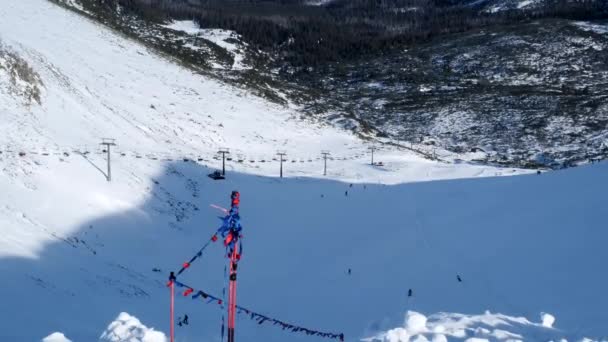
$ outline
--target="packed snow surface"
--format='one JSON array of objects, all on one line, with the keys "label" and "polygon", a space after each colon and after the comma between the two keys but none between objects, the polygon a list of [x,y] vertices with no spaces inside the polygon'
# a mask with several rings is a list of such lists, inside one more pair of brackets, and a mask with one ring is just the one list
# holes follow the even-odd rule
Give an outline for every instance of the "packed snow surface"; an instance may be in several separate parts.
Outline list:
[{"label": "packed snow surface", "polygon": [[46,337],[41,340],[41,342],[71,342],[63,333],[55,332]]},{"label": "packed snow surface", "polygon": [[[218,227],[220,212],[209,205],[227,206],[230,191],[240,190],[245,249],[239,268],[238,297],[241,305],[294,324],[321,331],[344,332],[348,341],[376,336],[403,324],[403,311],[417,311],[405,326],[421,332],[434,322],[434,312],[480,313],[489,310],[511,317],[538,318],[539,312],[551,312],[561,329],[592,338],[605,335],[608,318],[604,263],[608,257],[605,200],[608,164],[537,175],[517,170],[472,165],[436,150],[438,156],[455,163],[430,161],[401,148],[384,147],[374,154],[376,165],[370,165],[369,145],[350,133],[299,117],[296,107],[271,104],[246,92],[193,73],[149,52],[146,48],[44,0],[7,1],[0,8],[0,38],[12,54],[26,61],[43,85],[39,104],[24,105],[21,100],[0,91],[0,228],[0,270],[3,280],[0,303],[11,310],[0,310],[0,341],[36,341],[52,331],[61,331],[74,341],[96,341],[106,322],[127,311],[159,331],[168,332],[168,292],[165,286],[168,274],[193,255]],[[191,324],[177,329],[179,341],[218,340],[222,312],[217,306],[177,296],[176,315],[189,314]],[[220,296],[225,283],[223,250],[219,243],[211,245],[204,258],[179,279]],[[238,317],[238,339],[269,342],[310,341],[315,338]],[[226,181],[214,181],[205,176],[222,165],[215,153],[223,146],[231,149]],[[116,138],[118,145],[111,150],[112,182],[107,182],[106,156],[99,144],[103,137]],[[112,332],[132,326],[146,336],[147,330],[128,315],[114,323]],[[273,159],[278,149],[288,152],[284,179],[277,178],[279,163]],[[318,152],[332,150],[326,177]]]},{"label": "packed snow surface", "polygon": [[567,340],[581,341],[585,339],[570,333],[555,329],[548,325],[546,319],[554,317],[547,313],[542,314],[543,323],[534,323],[523,317],[513,317],[489,312],[479,315],[469,315],[450,313],[440,313],[432,315],[428,318],[421,314],[413,311],[407,311],[404,326],[390,330],[373,337],[361,339],[366,342],[398,342],[421,341],[460,341],[477,342],[500,341],[569,341]]}]

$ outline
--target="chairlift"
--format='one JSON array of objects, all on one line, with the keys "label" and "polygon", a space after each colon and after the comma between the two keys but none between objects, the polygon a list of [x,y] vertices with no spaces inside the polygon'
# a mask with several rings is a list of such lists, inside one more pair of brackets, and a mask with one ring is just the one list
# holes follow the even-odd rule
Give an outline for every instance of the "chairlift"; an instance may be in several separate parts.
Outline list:
[{"label": "chairlift", "polygon": [[209,174],[208,173],[208,177],[214,180],[224,180],[225,178],[225,176],[218,170],[217,170],[213,172]]}]

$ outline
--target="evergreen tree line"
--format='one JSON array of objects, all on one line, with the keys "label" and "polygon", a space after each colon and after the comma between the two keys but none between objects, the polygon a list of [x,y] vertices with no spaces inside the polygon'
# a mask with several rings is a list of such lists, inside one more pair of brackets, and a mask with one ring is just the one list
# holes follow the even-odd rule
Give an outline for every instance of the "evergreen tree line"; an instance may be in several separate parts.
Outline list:
[{"label": "evergreen tree line", "polygon": [[259,49],[269,52],[296,67],[360,58],[368,54],[378,54],[429,40],[438,35],[461,32],[486,26],[507,24],[543,18],[562,18],[582,20],[608,18],[608,6],[606,0],[546,0],[543,6],[528,11],[514,10],[489,13],[468,4],[466,0],[336,0],[325,6],[308,6],[306,0],[98,0],[113,9],[118,3],[125,9],[150,21],[183,20],[194,20],[203,28],[220,28],[236,31],[250,44]]}]

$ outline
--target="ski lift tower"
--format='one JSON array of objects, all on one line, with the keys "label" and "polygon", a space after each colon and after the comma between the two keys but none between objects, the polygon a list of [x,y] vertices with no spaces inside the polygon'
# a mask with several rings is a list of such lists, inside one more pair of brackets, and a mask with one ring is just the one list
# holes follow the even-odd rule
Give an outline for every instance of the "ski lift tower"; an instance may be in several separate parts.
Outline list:
[{"label": "ski lift tower", "polygon": [[110,182],[111,180],[111,157],[110,150],[112,146],[117,146],[115,142],[115,139],[111,138],[102,138],[102,140],[101,145],[105,147],[105,151],[107,152],[107,181]]},{"label": "ski lift tower", "polygon": [[322,150],[321,153],[323,155],[324,163],[324,174],[322,175],[326,176],[327,174],[327,160],[330,153],[328,150]]},{"label": "ski lift tower", "polygon": [[228,148],[220,148],[218,152],[218,154],[221,154],[222,156],[222,176],[225,176],[225,166],[226,154],[228,154],[230,153]]},{"label": "ski lift tower", "polygon": [[280,178],[283,178],[283,162],[286,161],[284,158],[287,154],[285,150],[279,150],[278,152],[277,150],[277,155],[281,158],[279,159],[280,163]]},{"label": "ski lift tower", "polygon": [[371,164],[373,167],[374,163],[374,153],[377,149],[377,147],[373,145],[367,149],[371,151]]}]

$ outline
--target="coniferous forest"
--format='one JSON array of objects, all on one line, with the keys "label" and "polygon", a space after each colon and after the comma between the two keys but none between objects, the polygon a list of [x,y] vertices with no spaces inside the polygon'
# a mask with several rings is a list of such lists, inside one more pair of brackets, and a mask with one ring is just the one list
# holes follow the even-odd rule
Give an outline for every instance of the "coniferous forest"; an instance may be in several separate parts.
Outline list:
[{"label": "coniferous forest", "polygon": [[545,0],[542,5],[529,10],[507,10],[494,13],[482,10],[481,5],[485,2],[466,0],[334,0],[322,5],[313,6],[305,0],[101,0],[99,1],[113,9],[121,7],[150,21],[161,21],[171,19],[193,19],[203,28],[221,28],[235,31],[260,50],[272,53],[282,61],[297,67],[360,58],[370,54],[389,52],[396,48],[422,43],[439,35],[461,32],[486,26],[510,24],[544,18],[559,18],[584,20],[608,18],[608,6],[605,0]]}]

